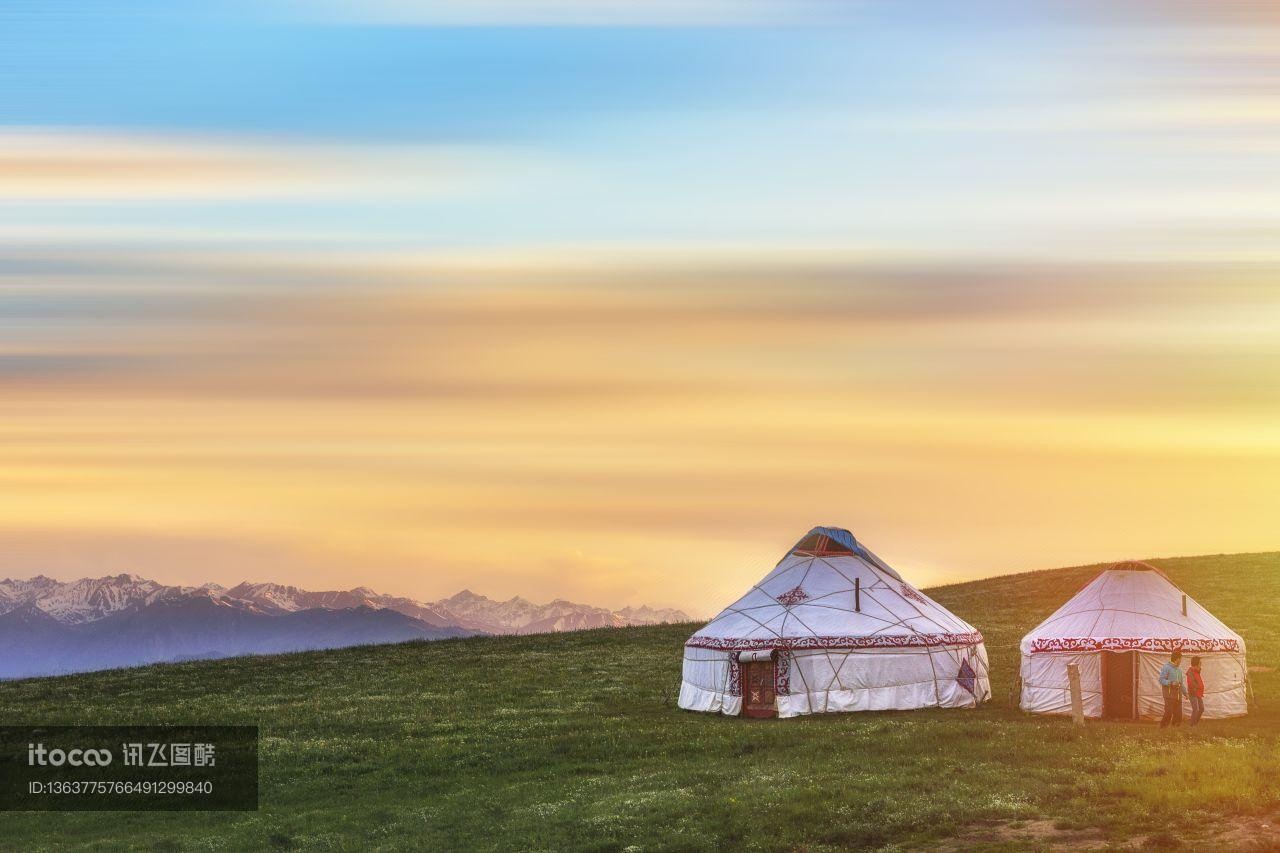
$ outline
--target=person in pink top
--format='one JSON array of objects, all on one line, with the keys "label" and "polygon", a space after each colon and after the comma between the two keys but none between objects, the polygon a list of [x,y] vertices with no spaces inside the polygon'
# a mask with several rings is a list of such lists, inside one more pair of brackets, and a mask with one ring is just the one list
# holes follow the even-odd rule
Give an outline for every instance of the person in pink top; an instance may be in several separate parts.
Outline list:
[{"label": "person in pink top", "polygon": [[1191,708],[1189,726],[1196,726],[1204,711],[1204,699],[1205,685],[1201,671],[1201,660],[1199,656],[1191,658],[1190,667],[1186,674],[1186,689]]}]

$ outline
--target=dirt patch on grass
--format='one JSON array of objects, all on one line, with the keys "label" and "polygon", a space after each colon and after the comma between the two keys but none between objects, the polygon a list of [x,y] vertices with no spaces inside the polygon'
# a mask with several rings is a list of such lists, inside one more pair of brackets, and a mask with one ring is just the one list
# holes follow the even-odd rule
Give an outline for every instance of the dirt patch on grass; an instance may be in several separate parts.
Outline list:
[{"label": "dirt patch on grass", "polygon": [[1094,829],[1060,829],[1053,820],[1042,819],[1024,821],[1005,821],[971,827],[961,834],[929,849],[951,853],[985,848],[1004,849],[1028,849],[1058,851],[1077,851],[1100,850],[1108,847],[1102,831]]},{"label": "dirt patch on grass", "polygon": [[1216,849],[1260,851],[1280,849],[1280,810],[1270,814],[1261,816],[1239,816],[1225,819],[1216,825],[1210,836]]},{"label": "dirt patch on grass", "polygon": [[1158,835],[1137,835],[1121,840],[1108,840],[1100,829],[1062,829],[1052,820],[1005,821],[971,827],[959,835],[941,843],[920,848],[948,853],[959,853],[975,849],[1055,851],[1061,853],[1102,850],[1150,850],[1193,849],[1209,843],[1216,849],[1236,851],[1280,851],[1280,810],[1264,815],[1247,815],[1228,817],[1210,824],[1201,825],[1200,839]]}]

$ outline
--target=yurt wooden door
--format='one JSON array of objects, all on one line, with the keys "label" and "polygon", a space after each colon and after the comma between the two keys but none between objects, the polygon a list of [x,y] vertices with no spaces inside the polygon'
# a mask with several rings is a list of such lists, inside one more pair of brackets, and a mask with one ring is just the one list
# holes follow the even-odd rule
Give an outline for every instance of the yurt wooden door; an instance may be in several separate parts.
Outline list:
[{"label": "yurt wooden door", "polygon": [[1137,718],[1137,652],[1101,652],[1102,662],[1103,717],[1109,719],[1118,719],[1131,720]]},{"label": "yurt wooden door", "polygon": [[774,679],[774,669],[775,665],[773,660],[755,660],[741,662],[741,675],[743,690],[743,716],[749,717],[768,718],[776,716]]}]

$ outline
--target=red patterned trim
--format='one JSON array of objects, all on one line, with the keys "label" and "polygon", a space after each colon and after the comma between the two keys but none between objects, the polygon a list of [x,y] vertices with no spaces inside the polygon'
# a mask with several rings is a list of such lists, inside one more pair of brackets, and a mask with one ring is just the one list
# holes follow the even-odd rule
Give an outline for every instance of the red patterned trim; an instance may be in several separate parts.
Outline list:
[{"label": "red patterned trim", "polygon": [[984,642],[980,632],[976,632],[960,634],[950,633],[897,635],[829,636],[813,636],[751,639],[695,636],[685,643],[686,647],[733,651],[743,651],[768,649],[791,650],[816,649],[849,649],[887,647],[893,648],[962,645],[973,645]]},{"label": "red patterned trim", "polygon": [[729,657],[729,695],[733,697],[741,697],[741,673],[740,664],[736,655]]},{"label": "red patterned trim", "polygon": [[792,589],[777,596],[775,600],[779,603],[787,606],[797,604],[809,599],[810,597],[799,585]]},{"label": "red patterned trim", "polygon": [[777,654],[775,664],[775,695],[790,695],[790,679],[791,655],[789,651],[783,650]]},{"label": "red patterned trim", "polygon": [[1118,651],[1137,650],[1159,652],[1171,652],[1175,650],[1190,652],[1240,651],[1238,641],[1231,639],[1128,638],[1044,638],[1033,640],[1031,652],[1061,652]]},{"label": "red patterned trim", "polygon": [[928,604],[928,601],[918,592],[903,582],[900,586],[901,593],[905,598],[913,600],[923,604]]}]

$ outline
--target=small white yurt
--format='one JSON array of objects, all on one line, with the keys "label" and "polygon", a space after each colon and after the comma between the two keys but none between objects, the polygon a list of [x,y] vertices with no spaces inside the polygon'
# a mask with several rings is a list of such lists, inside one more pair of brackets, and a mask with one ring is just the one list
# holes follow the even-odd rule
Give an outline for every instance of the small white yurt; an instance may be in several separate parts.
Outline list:
[{"label": "small white yurt", "polygon": [[1247,714],[1247,672],[1244,640],[1179,589],[1158,568],[1142,562],[1124,562],[1104,571],[1021,640],[1021,709],[1037,713],[1070,714],[1071,702],[1067,666],[1074,663],[1079,667],[1084,715],[1093,718],[1126,719],[1160,719],[1163,711],[1162,691],[1158,681],[1159,670],[1175,649],[1183,651],[1182,667],[1189,667],[1191,656],[1200,656],[1206,689],[1204,718],[1232,717]]},{"label": "small white yurt", "polygon": [[981,633],[913,587],[842,528],[816,527],[800,540],[765,577],[686,642],[679,707],[691,710],[760,717],[789,717],[810,713],[976,706],[990,697],[987,658]]}]

